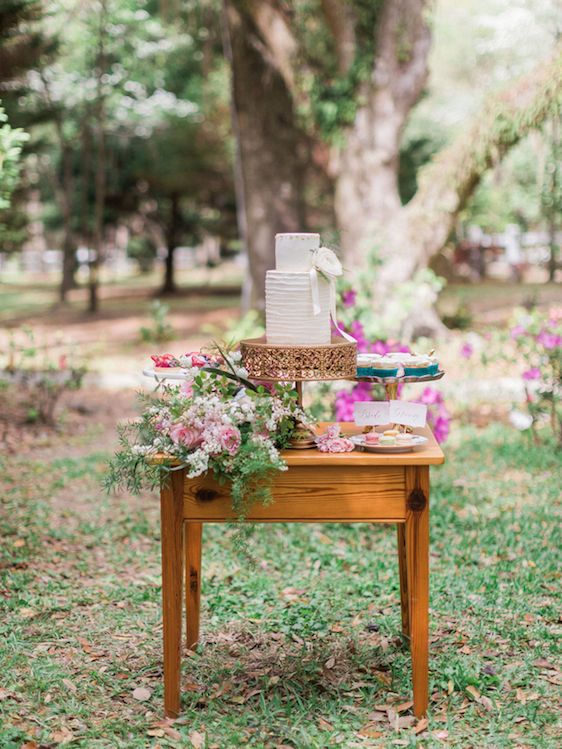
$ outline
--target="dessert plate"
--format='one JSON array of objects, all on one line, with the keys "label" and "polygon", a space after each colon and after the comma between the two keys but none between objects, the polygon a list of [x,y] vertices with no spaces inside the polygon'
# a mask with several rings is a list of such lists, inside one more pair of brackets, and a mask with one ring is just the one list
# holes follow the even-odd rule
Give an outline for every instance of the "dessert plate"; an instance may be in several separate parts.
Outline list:
[{"label": "dessert plate", "polygon": [[388,445],[366,444],[365,441],[365,435],[354,435],[349,438],[357,447],[367,452],[383,454],[397,454],[411,452],[416,448],[425,445],[429,440],[425,437],[417,435],[413,435],[411,443],[407,444]]}]

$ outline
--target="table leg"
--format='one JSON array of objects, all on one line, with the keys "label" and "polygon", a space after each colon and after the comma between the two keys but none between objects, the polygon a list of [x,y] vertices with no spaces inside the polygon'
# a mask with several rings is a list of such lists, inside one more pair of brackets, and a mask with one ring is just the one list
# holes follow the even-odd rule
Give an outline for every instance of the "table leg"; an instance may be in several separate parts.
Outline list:
[{"label": "table leg", "polygon": [[183,493],[184,471],[178,471],[170,474],[161,487],[161,537],[162,559],[162,591],[164,670],[164,703],[166,717],[177,718],[180,712],[181,637],[182,617],[183,529]]},{"label": "table leg", "polygon": [[408,589],[407,578],[406,543],[406,529],[404,523],[397,523],[397,539],[398,557],[400,592],[402,631],[404,636],[409,638],[410,634],[409,611]]},{"label": "table leg", "polygon": [[202,529],[203,524],[199,522],[187,522],[185,528],[185,534],[184,538],[186,567],[185,572],[186,612],[186,645],[190,650],[196,645],[199,639],[200,615],[201,571]]},{"label": "table leg", "polygon": [[409,606],[410,639],[414,708],[414,714],[419,718],[426,714],[428,705],[428,618],[429,596],[429,466],[412,467],[406,467],[406,523],[405,528],[407,581]]}]

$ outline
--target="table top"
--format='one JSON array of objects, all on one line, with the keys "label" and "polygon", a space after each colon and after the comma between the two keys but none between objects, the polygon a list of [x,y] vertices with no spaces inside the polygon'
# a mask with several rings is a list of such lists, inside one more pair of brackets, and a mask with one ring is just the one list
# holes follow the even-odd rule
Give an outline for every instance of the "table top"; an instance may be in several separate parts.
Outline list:
[{"label": "table top", "polygon": [[[323,453],[315,449],[307,449],[301,450],[291,449],[282,451],[282,455],[288,466],[323,465],[355,465],[359,466],[438,465],[444,463],[445,457],[430,429],[426,427],[413,429],[413,433],[426,437],[429,442],[409,453],[387,454],[379,454],[357,450],[345,453]],[[362,428],[353,423],[340,423],[343,435],[360,434],[364,432]],[[321,433],[329,424],[318,424]]]},{"label": "table top", "polygon": [[[378,466],[402,466],[439,465],[444,463],[445,457],[430,429],[426,427],[413,429],[413,432],[427,438],[428,442],[410,453],[387,454],[378,454],[356,450],[344,453],[323,453],[316,449],[290,449],[284,450],[280,453],[288,466]],[[343,435],[361,434],[363,430],[354,423],[340,423]],[[154,463],[168,462],[169,457],[164,454],[157,454],[151,457]],[[317,432],[322,433],[331,423],[319,423]],[[175,461],[169,461],[173,465]]]}]

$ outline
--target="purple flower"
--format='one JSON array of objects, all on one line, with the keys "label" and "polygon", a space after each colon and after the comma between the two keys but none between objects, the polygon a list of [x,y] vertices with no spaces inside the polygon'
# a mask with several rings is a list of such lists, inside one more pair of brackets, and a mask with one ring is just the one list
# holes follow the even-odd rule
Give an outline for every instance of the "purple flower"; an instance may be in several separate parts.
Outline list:
[{"label": "purple flower", "polygon": [[371,349],[372,353],[383,355],[389,352],[389,348],[386,342],[381,340],[377,340],[372,344]]},{"label": "purple flower", "polygon": [[462,345],[462,346],[460,350],[460,355],[464,358],[469,360],[474,352],[474,348],[470,343],[466,342]]},{"label": "purple flower", "polygon": [[537,336],[536,339],[537,343],[541,344],[545,349],[550,350],[560,347],[562,344],[562,338],[561,336],[547,331],[543,329]]},{"label": "purple flower", "polygon": [[445,441],[449,435],[450,429],[450,419],[447,414],[447,416],[438,416],[435,420],[432,425],[432,429],[437,442],[441,443]]},{"label": "purple flower", "polygon": [[515,340],[522,336],[526,334],[526,328],[522,325],[515,325],[510,331],[510,335],[513,340]]},{"label": "purple flower", "polygon": [[537,367],[531,367],[531,368],[522,373],[522,378],[527,381],[541,379],[541,370]]},{"label": "purple flower", "polygon": [[426,387],[417,401],[418,402],[429,406],[443,403],[443,397],[440,391],[430,387]]},{"label": "purple flower", "polygon": [[352,289],[347,289],[349,290],[344,291],[342,295],[342,302],[345,307],[350,307],[354,305],[356,301],[357,294],[356,290]]}]

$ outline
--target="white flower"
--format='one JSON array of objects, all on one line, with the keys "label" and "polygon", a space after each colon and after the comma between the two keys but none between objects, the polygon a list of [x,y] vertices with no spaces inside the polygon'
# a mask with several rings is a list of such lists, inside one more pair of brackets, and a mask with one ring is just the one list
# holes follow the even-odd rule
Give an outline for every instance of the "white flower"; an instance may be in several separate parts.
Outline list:
[{"label": "white flower", "polygon": [[533,422],[533,418],[528,414],[517,410],[512,410],[509,415],[509,420],[512,425],[518,430],[523,431],[530,428]]},{"label": "white flower", "polygon": [[182,368],[191,369],[193,365],[192,362],[191,356],[185,355],[183,355],[179,357],[179,362]]},{"label": "white flower", "polygon": [[312,263],[314,268],[321,273],[330,278],[335,278],[343,274],[343,269],[341,263],[334,252],[330,249],[325,247],[320,247],[313,255]]}]

